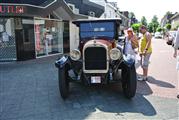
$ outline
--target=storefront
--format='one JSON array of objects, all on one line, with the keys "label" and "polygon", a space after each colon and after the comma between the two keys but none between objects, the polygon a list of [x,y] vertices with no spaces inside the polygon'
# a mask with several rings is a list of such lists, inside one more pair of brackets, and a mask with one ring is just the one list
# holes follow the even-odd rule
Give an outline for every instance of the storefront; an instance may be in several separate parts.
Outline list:
[{"label": "storefront", "polygon": [[[12,5],[0,5],[0,61],[22,60],[26,60],[38,58],[57,54],[61,54],[65,52],[69,52],[69,22],[67,21],[60,20],[53,17],[50,13],[47,13],[46,12],[47,16],[41,16],[40,8],[34,8],[30,6]],[[34,12],[36,11],[37,13]],[[45,10],[43,13],[44,14]]]},{"label": "storefront", "polygon": [[56,20],[52,20],[46,19],[35,18],[34,21],[35,40],[35,49],[36,57],[46,56],[61,53],[63,53],[63,40],[64,26],[64,22]]}]

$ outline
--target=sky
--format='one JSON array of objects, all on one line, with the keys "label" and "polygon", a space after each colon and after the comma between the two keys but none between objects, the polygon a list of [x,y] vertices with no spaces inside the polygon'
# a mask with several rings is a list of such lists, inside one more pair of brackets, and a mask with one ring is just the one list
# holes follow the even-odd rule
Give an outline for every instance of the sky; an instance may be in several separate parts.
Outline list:
[{"label": "sky", "polygon": [[108,0],[108,2],[117,2],[120,11],[125,11],[134,12],[135,15],[138,20],[140,21],[142,16],[145,16],[147,20],[147,22],[151,22],[152,17],[156,14],[160,23],[161,18],[164,16],[167,11],[170,11],[174,13],[177,12],[179,12],[179,0]]}]

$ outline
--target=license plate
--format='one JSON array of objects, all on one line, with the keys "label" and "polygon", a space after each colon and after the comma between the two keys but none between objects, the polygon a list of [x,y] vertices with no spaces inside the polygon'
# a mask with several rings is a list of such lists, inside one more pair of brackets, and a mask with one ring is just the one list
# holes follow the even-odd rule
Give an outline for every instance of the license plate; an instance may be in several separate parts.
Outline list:
[{"label": "license plate", "polygon": [[91,83],[101,83],[101,77],[99,76],[92,76],[91,79]]}]

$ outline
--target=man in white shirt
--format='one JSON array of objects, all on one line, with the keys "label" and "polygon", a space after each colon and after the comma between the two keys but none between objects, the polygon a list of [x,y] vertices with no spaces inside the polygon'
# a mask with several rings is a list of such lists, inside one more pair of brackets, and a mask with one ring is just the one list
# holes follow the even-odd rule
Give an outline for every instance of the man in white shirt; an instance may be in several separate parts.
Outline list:
[{"label": "man in white shirt", "polygon": [[[176,67],[178,71],[179,71],[179,55],[178,50],[179,52],[178,48],[179,50],[179,28],[178,28],[174,42],[174,54],[173,55],[175,59],[177,56],[177,66]],[[179,94],[178,93],[177,98],[179,98]],[[179,86],[179,80],[178,82],[178,88]],[[179,77],[179,72],[178,73],[178,79]],[[178,90],[178,92],[179,92],[179,91]]]},{"label": "man in white shirt", "polygon": [[176,59],[177,55],[177,52],[179,48],[179,28],[178,28],[174,42],[174,55],[173,55]]}]

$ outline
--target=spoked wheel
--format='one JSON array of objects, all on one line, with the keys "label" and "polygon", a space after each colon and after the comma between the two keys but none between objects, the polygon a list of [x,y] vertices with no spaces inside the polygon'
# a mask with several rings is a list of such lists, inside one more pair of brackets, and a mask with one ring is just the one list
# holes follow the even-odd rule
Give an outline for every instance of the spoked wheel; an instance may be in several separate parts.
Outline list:
[{"label": "spoked wheel", "polygon": [[126,98],[130,99],[134,97],[136,93],[137,79],[136,70],[134,65],[130,67],[127,67],[126,65],[126,67],[122,69],[122,84],[123,92]]},{"label": "spoked wheel", "polygon": [[65,66],[61,69],[59,69],[59,77],[58,75],[59,79],[59,88],[61,96],[63,99],[67,98],[69,94],[69,77],[68,70],[66,66]]}]

